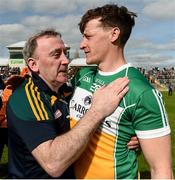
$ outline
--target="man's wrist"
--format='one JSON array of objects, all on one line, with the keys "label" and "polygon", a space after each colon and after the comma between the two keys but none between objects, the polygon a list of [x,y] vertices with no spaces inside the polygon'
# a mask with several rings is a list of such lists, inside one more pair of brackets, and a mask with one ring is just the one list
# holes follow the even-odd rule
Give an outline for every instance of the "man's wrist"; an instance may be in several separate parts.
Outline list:
[{"label": "man's wrist", "polygon": [[103,114],[92,108],[91,108],[87,111],[87,115],[93,117],[91,119],[94,121],[98,122],[97,123],[101,122],[104,118]]}]

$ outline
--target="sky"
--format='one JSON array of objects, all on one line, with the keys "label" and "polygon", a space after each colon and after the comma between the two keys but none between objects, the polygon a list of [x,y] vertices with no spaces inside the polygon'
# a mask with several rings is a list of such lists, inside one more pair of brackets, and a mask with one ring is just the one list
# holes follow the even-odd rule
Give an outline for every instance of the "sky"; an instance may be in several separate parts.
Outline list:
[{"label": "sky", "polygon": [[80,56],[84,57],[83,52],[79,48],[82,35],[79,31],[78,24],[82,15],[90,8],[104,5],[108,3],[115,3],[121,6],[126,6],[131,11],[136,12],[138,16],[135,20],[135,25],[129,40],[125,48],[125,56],[128,62],[140,67],[153,67],[157,66],[162,67],[175,67],[175,0],[0,0],[0,58],[8,58],[9,56],[6,46],[17,42],[26,40],[31,35],[41,30],[48,28],[54,28],[58,31],[61,32],[64,42],[71,47],[71,55],[73,58],[75,51],[80,50]]}]

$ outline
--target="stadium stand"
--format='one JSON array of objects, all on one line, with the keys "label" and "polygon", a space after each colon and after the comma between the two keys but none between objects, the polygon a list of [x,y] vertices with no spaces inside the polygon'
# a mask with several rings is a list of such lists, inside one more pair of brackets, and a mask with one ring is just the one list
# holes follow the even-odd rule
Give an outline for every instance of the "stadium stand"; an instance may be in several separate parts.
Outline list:
[{"label": "stadium stand", "polygon": [[[175,87],[175,71],[174,67],[168,68],[162,68],[162,69],[158,67],[151,68],[147,70],[142,67],[138,67],[138,69],[151,83],[154,86],[158,89],[164,91],[168,91],[168,87],[170,83]],[[0,66],[0,74],[3,80],[5,80],[12,75],[19,75],[25,71],[26,70],[25,68],[21,69],[18,67]],[[73,61],[74,62],[70,63],[69,69],[68,71],[70,75],[69,77],[72,78],[72,77],[76,72],[78,69],[82,67],[87,65],[86,63],[86,65],[82,63],[78,64]]]}]

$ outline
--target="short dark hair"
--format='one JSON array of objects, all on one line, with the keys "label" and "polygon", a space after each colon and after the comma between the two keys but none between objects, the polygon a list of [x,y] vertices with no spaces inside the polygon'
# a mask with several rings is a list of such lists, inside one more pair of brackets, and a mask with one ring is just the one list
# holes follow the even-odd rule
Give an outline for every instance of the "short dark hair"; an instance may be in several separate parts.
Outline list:
[{"label": "short dark hair", "polygon": [[82,34],[83,34],[84,31],[87,23],[91,20],[93,19],[100,18],[100,22],[101,22],[103,27],[117,27],[119,28],[121,32],[119,36],[119,41],[121,46],[124,46],[129,38],[132,30],[132,28],[135,24],[134,16],[135,17],[137,17],[136,13],[128,11],[129,10],[125,7],[124,6],[118,7],[118,5],[114,4],[106,4],[106,5],[92,9],[89,10],[83,15],[79,24],[79,28]]},{"label": "short dark hair", "polygon": [[36,49],[37,45],[37,39],[42,37],[44,36],[51,37],[55,37],[57,36],[61,37],[61,33],[58,32],[53,29],[45,29],[47,30],[43,30],[36,34],[32,36],[27,40],[23,49],[23,56],[27,64],[27,62],[28,58],[32,57]]}]

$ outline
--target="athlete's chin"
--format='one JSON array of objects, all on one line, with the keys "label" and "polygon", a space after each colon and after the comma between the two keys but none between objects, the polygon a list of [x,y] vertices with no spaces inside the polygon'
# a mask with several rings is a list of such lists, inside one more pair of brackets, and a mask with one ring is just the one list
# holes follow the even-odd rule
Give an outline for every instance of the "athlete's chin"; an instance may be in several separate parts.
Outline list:
[{"label": "athlete's chin", "polygon": [[95,64],[96,64],[94,59],[92,58],[86,57],[86,64],[90,65]]}]

